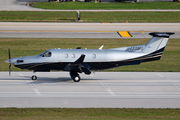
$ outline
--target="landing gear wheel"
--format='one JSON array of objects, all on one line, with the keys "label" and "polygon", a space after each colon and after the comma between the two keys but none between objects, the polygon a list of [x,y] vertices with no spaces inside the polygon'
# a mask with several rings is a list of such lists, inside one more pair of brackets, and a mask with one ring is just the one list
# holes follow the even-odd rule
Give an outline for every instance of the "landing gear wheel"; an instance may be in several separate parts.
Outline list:
[{"label": "landing gear wheel", "polygon": [[73,80],[75,81],[73,82],[79,82],[80,80],[80,76],[78,75],[76,76],[75,76]]},{"label": "landing gear wheel", "polygon": [[70,75],[71,77],[74,81],[75,82],[79,82],[81,78],[80,78],[79,74],[75,71],[70,71]]},{"label": "landing gear wheel", "polygon": [[37,80],[37,76],[34,75],[30,78],[33,80]]}]

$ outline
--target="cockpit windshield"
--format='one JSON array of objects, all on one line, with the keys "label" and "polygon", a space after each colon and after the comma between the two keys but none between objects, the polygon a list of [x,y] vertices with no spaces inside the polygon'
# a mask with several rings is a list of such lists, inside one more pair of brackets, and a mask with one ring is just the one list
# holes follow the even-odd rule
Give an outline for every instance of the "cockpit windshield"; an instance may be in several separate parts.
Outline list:
[{"label": "cockpit windshield", "polygon": [[42,53],[41,52],[40,56],[45,57],[51,57],[52,53],[48,51],[46,51]]}]

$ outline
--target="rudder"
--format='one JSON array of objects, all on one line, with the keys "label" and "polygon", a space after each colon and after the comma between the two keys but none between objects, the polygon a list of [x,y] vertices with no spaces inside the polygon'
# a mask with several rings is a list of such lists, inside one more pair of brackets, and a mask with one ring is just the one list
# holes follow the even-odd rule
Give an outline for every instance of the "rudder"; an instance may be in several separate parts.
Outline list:
[{"label": "rudder", "polygon": [[148,42],[145,46],[145,49],[144,47],[143,52],[147,53],[151,53],[157,51],[161,49],[162,50],[163,48],[163,51],[167,43],[170,36],[171,35],[175,33],[169,32],[152,32],[154,33],[150,33],[148,34],[153,36]]}]

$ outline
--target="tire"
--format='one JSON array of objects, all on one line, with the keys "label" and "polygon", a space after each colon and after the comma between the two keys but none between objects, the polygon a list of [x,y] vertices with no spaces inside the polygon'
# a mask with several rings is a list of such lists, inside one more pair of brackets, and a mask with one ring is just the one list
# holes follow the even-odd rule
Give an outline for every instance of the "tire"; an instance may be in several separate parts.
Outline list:
[{"label": "tire", "polygon": [[37,80],[37,76],[34,75],[30,78],[33,80]]},{"label": "tire", "polygon": [[80,78],[79,74],[75,71],[70,71],[70,75],[71,77],[74,81],[75,82],[79,82],[81,78]]},{"label": "tire", "polygon": [[76,76],[75,76],[73,80],[75,81],[73,82],[79,82],[80,80],[80,76],[78,75]]}]

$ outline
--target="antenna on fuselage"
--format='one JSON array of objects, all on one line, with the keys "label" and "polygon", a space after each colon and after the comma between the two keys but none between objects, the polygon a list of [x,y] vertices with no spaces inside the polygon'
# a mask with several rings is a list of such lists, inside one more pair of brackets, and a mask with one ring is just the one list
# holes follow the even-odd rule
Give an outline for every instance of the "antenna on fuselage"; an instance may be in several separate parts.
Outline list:
[{"label": "antenna on fuselage", "polygon": [[99,48],[99,50],[103,50],[101,49],[105,46],[103,45]]}]

